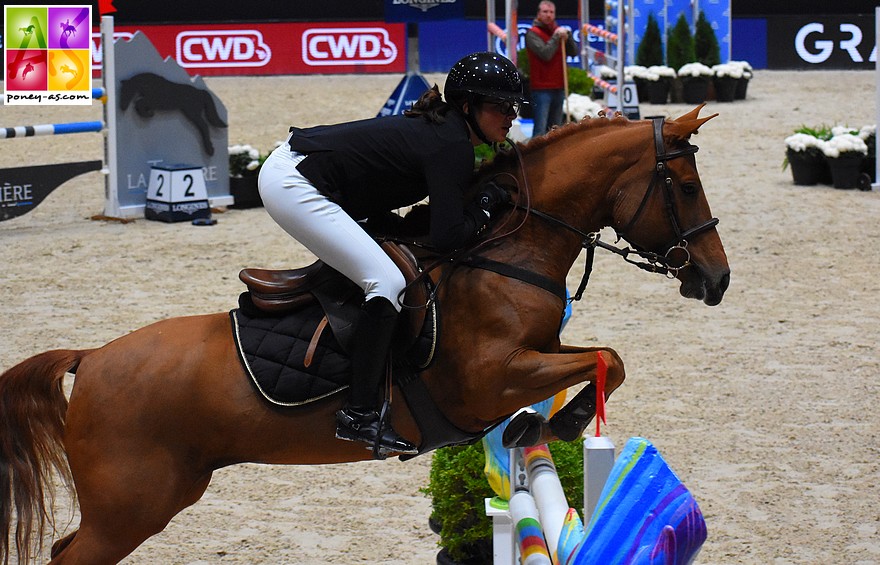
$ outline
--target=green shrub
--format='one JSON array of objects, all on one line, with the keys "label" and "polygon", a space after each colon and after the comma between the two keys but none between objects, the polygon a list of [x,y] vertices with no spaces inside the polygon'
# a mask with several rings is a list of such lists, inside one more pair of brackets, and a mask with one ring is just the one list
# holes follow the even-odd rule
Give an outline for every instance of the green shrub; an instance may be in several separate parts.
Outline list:
[{"label": "green shrub", "polygon": [[530,76],[530,65],[526,47],[517,51],[517,66],[523,79],[528,80]]},{"label": "green shrub", "polygon": [[688,63],[696,61],[693,38],[688,24],[684,14],[681,12],[675,25],[669,32],[667,40],[667,65],[674,69],[678,69]]},{"label": "green shrub", "polygon": [[705,13],[701,10],[695,26],[694,39],[694,48],[696,61],[701,63],[709,67],[720,64],[720,47],[714,30],[706,18]]},{"label": "green shrub", "polygon": [[637,51],[635,64],[646,67],[663,65],[664,63],[662,40],[659,24],[654,16],[653,12],[649,13],[645,31],[643,35]]},{"label": "green shrub", "polygon": [[[438,449],[433,454],[428,486],[422,489],[423,493],[431,497],[433,510],[431,517],[440,527],[440,545],[446,548],[452,559],[463,560],[477,556],[486,547],[491,554],[492,525],[490,518],[485,515],[484,499],[495,496],[484,475],[485,455],[481,442],[470,446],[455,446]],[[582,513],[583,493],[583,439],[571,442],[554,442],[549,445],[563,489],[570,505]]]},{"label": "green shrub", "polygon": [[589,96],[592,92],[594,84],[594,80],[588,76],[587,72],[581,68],[568,66],[568,82],[569,92],[587,96]]}]

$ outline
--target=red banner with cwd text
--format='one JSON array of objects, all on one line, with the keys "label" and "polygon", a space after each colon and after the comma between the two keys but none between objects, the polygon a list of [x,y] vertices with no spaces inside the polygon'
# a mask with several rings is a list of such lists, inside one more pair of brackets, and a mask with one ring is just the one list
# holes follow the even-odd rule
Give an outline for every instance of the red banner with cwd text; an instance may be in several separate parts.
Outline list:
[{"label": "red banner with cwd text", "polygon": [[[175,59],[179,65],[191,73],[204,76],[225,75],[345,74],[352,73],[401,73],[406,71],[406,25],[380,22],[321,23],[260,23],[183,25],[117,26],[114,33],[117,38],[129,38],[137,31],[144,33],[161,55]],[[92,33],[94,68],[100,67],[100,31],[96,27]]]}]

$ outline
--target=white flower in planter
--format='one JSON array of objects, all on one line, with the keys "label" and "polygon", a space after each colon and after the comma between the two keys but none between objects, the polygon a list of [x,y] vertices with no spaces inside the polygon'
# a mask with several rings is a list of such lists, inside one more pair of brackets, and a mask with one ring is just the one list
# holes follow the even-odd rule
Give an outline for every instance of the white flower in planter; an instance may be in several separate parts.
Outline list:
[{"label": "white flower in planter", "polygon": [[751,65],[746,61],[729,61],[728,64],[738,66],[742,68],[742,77],[749,79],[753,76],[753,69]]},{"label": "white flower in planter", "polygon": [[254,173],[260,166],[264,159],[256,148],[246,144],[236,144],[228,147],[229,163],[229,172],[230,176],[237,177],[246,176]]},{"label": "white flower in planter", "polygon": [[569,113],[573,119],[579,121],[587,116],[593,117],[597,117],[599,113],[604,108],[600,104],[594,101],[588,96],[582,95],[575,93],[571,93],[564,103],[564,110]]},{"label": "white flower in planter", "polygon": [[664,79],[674,79],[676,76],[676,72],[673,68],[663,65],[656,65],[647,67],[644,78],[650,81],[658,81]]},{"label": "white flower in planter", "polygon": [[695,77],[712,77],[714,73],[713,69],[704,64],[697,62],[692,62],[684,65],[677,71],[677,75],[682,78]]},{"label": "white flower in planter", "polygon": [[625,80],[630,81],[636,79],[642,79],[647,71],[646,67],[639,65],[629,65],[624,67]]},{"label": "white flower in planter", "polygon": [[720,78],[728,77],[738,79],[744,77],[744,68],[737,64],[726,63],[726,64],[713,65],[712,69],[715,77]]},{"label": "white flower in planter", "polygon": [[870,138],[876,136],[876,124],[871,125],[866,125],[861,127],[858,133],[858,135],[861,139],[866,141]]},{"label": "white flower in planter", "polygon": [[840,157],[844,153],[856,152],[867,156],[868,149],[866,143],[859,136],[848,133],[842,134],[833,136],[830,140],[824,143],[822,147],[824,153],[826,157],[831,159]]},{"label": "white flower in planter", "polygon": [[815,148],[822,152],[825,143],[825,141],[809,134],[801,133],[796,133],[784,139],[786,148],[796,152],[804,152],[812,148]]},{"label": "white flower in planter", "polygon": [[606,65],[599,65],[598,70],[598,74],[602,79],[609,80],[615,80],[617,77],[617,69]]}]

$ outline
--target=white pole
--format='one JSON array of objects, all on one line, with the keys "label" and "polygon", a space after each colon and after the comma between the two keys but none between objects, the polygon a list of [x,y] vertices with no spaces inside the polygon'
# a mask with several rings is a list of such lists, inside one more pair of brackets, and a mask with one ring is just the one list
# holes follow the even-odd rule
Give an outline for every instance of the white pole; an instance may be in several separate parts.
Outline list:
[{"label": "white pole", "polygon": [[580,16],[579,28],[581,31],[581,46],[580,50],[581,68],[584,70],[589,71],[588,53],[589,45],[589,33],[585,29],[586,24],[590,24],[589,15],[589,0],[580,0]]},{"label": "white pole", "polygon": [[[875,94],[876,114],[877,122],[880,123],[880,56],[875,63]],[[875,8],[875,45],[880,42],[880,5]],[[880,190],[880,163],[875,168],[875,183],[871,185],[873,190]],[[876,157],[876,142],[875,144],[875,159]]]},{"label": "white pole", "polygon": [[583,522],[586,529],[599,502],[602,492],[613,467],[615,458],[614,452],[615,448],[611,439],[600,435],[599,437],[586,437],[583,445],[584,495]]},{"label": "white pole", "polygon": [[104,140],[105,156],[105,188],[105,206],[104,215],[110,217],[122,217],[118,196],[117,129],[116,110],[117,105],[116,96],[115,51],[114,42],[114,20],[112,16],[102,16],[101,23],[102,79],[106,100],[103,106],[104,121],[106,128]]},{"label": "white pole", "polygon": [[487,0],[486,5],[487,34],[487,51],[492,52],[496,52],[494,47],[495,43],[495,35],[488,31],[488,25],[495,23],[496,18],[495,1],[493,0]]},{"label": "white pole", "polygon": [[624,103],[623,99],[624,91],[624,61],[626,57],[626,48],[624,31],[625,31],[626,20],[631,17],[631,13],[628,13],[627,4],[624,0],[619,0],[618,5],[617,47],[617,86],[618,90],[617,97],[617,110],[622,114],[624,110]]},{"label": "white pole", "polygon": [[506,47],[508,59],[515,65],[517,65],[518,31],[517,16],[517,0],[505,0],[505,24],[507,35]]}]

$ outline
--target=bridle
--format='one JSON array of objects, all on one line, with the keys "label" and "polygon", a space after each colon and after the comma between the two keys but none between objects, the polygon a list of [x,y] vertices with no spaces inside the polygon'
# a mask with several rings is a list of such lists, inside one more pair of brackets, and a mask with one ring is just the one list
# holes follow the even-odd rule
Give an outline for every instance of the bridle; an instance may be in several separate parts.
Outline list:
[{"label": "bridle", "polygon": [[[694,154],[698,151],[698,146],[692,145],[673,151],[667,151],[662,133],[665,117],[652,118],[655,159],[654,173],[643,198],[635,213],[623,229],[615,229],[619,242],[631,230],[641,216],[657,186],[661,186],[666,212],[675,235],[672,241],[662,247],[667,250],[662,254],[642,249],[634,245],[635,249],[618,247],[601,241],[599,232],[586,233],[556,217],[526,205],[514,204],[514,207],[548,222],[562,227],[578,235],[581,239],[581,245],[586,251],[586,263],[581,282],[571,301],[580,300],[589,280],[592,269],[593,259],[596,247],[600,247],[619,255],[627,262],[647,271],[663,274],[670,278],[675,278],[679,271],[691,265],[690,254],[687,249],[688,239],[715,227],[719,222],[718,218],[712,218],[692,228],[682,231],[680,218],[676,209],[673,193],[674,184],[667,166],[668,161],[681,157]],[[685,258],[673,264],[671,257],[683,254]],[[644,261],[634,260],[628,257],[632,254],[636,255]],[[522,157],[518,154],[518,159],[522,168]],[[521,178],[526,178],[524,169]],[[524,192],[529,192],[526,184]],[[512,144],[517,152],[516,145]]]},{"label": "bridle", "polygon": [[[586,252],[585,270],[576,293],[569,298],[568,302],[581,300],[592,271],[595,249],[599,247],[619,255],[627,262],[649,272],[659,273],[674,279],[679,271],[691,265],[690,254],[687,248],[689,238],[715,227],[720,221],[714,217],[692,228],[682,231],[680,218],[674,204],[673,189],[674,183],[667,168],[667,161],[698,152],[698,146],[692,145],[673,151],[667,151],[662,134],[664,117],[652,118],[655,159],[654,173],[643,198],[635,213],[623,229],[616,230],[618,242],[632,229],[646,208],[649,200],[658,185],[662,187],[665,208],[675,237],[669,244],[662,246],[667,250],[662,254],[642,249],[637,246],[621,248],[601,241],[599,232],[587,233],[552,215],[531,207],[528,184],[522,156],[516,143],[509,143],[517,155],[523,185],[521,193],[525,198],[526,204],[512,203],[511,207],[524,212],[525,216],[513,230],[484,239],[471,247],[458,250],[439,259],[430,267],[422,271],[420,278],[440,264],[448,262],[460,262],[469,266],[493,271],[537,286],[565,299],[565,289],[541,275],[484,258],[474,253],[479,249],[518,230],[530,215],[574,233],[580,238],[582,247]],[[436,284],[426,306],[432,303],[450,270]],[[671,256],[680,252],[684,254],[684,260],[672,265]],[[641,260],[631,259],[629,255],[637,255]]]}]

